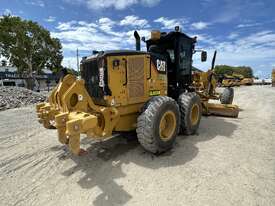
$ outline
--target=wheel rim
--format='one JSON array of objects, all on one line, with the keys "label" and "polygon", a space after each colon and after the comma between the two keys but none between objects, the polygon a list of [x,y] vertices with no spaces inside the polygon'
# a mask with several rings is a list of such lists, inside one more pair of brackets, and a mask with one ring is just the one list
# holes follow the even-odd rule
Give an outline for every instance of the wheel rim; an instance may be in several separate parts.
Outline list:
[{"label": "wheel rim", "polygon": [[199,106],[198,104],[194,104],[192,107],[190,114],[190,118],[192,126],[197,124],[199,120]]},{"label": "wheel rim", "polygon": [[160,137],[163,141],[167,141],[171,139],[172,138],[176,128],[176,118],[175,114],[171,111],[166,111],[168,112],[165,112],[160,121],[159,130]]}]

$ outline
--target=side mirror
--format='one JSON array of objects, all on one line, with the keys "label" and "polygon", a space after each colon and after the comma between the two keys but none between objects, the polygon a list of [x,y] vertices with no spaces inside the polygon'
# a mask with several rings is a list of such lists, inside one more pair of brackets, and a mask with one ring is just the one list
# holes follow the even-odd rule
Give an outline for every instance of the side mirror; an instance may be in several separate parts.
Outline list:
[{"label": "side mirror", "polygon": [[203,62],[207,61],[207,52],[206,51],[202,51],[201,54],[201,61]]}]

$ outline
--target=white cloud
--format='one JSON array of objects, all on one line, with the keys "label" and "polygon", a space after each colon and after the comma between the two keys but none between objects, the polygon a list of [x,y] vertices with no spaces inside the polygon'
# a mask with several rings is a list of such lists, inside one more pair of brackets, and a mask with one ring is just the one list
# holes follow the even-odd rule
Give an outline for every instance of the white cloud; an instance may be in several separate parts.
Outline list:
[{"label": "white cloud", "polygon": [[228,39],[234,39],[238,37],[240,35],[237,33],[233,32],[229,34]]},{"label": "white cloud", "polygon": [[[254,76],[259,77],[261,79],[265,76],[264,73],[264,71],[262,70],[256,70],[258,71],[254,72]],[[263,66],[262,64],[261,67]]]},{"label": "white cloud", "polygon": [[[65,61],[68,67],[70,63],[75,69],[74,58],[69,59],[70,57],[75,56],[76,49],[79,48],[81,57],[82,56],[89,54],[94,50],[130,49],[135,49],[135,40],[133,36],[134,29],[131,25],[128,16],[116,21],[105,17],[92,22],[78,21],[61,22],[56,26],[56,31],[51,33],[52,36],[60,38],[63,46],[65,57]],[[266,30],[266,31],[248,34],[245,36],[240,32],[232,32],[222,38],[219,36],[215,37],[208,34],[201,33],[190,35],[191,36],[198,36],[198,43],[197,48],[201,48],[209,51],[208,63],[202,63],[198,60],[200,55],[196,54],[194,60],[194,66],[205,70],[209,68],[214,50],[218,50],[217,60],[217,64],[242,65],[252,66],[256,71],[261,70],[269,72],[267,68],[272,68],[271,64],[274,64],[275,42],[275,31]],[[166,27],[170,29],[177,25],[186,25],[186,20],[182,19],[170,19],[166,17],[161,17],[153,21],[162,25],[162,29]],[[137,25],[145,25],[140,23],[135,23],[139,30],[140,36],[144,36],[148,39],[150,36],[150,28],[144,27],[140,27]],[[268,65],[266,70],[259,65]],[[143,43],[141,48],[145,49],[145,45]],[[138,16],[135,20],[141,20]],[[146,19],[148,25],[154,23],[148,22]]]},{"label": "white cloud", "polygon": [[235,1],[225,0],[220,3],[221,5],[217,11],[214,16],[215,16],[214,22],[219,23],[225,23],[233,21],[233,20],[238,18],[240,16],[242,8],[242,1]]},{"label": "white cloud", "polygon": [[37,6],[41,7],[45,7],[45,2],[42,0],[27,0],[25,3],[29,5]]},{"label": "white cloud", "polygon": [[55,37],[59,38],[68,42],[78,42],[83,43],[87,42],[88,43],[93,41],[93,39],[98,38],[100,38],[100,34],[97,38],[96,33],[96,29],[91,27],[81,26],[78,25],[74,27],[69,28],[71,29],[62,30],[59,32],[52,32],[52,35]]},{"label": "white cloud", "polygon": [[191,28],[195,30],[201,30],[207,28],[210,24],[210,23],[199,21],[200,22],[196,22],[191,24]]},{"label": "white cloud", "polygon": [[64,59],[63,57],[62,65],[68,68],[72,68],[76,69],[77,67],[77,58],[75,57],[65,57]]},{"label": "white cloud", "polygon": [[185,23],[187,23],[187,21],[185,19],[181,18],[170,19],[165,17],[159,17],[159,18],[154,20],[155,23],[159,23],[163,25],[161,29],[172,29],[176,27],[174,26],[180,26],[182,28]]},{"label": "white cloud", "polygon": [[123,10],[130,7],[134,5],[140,4],[144,6],[151,7],[155,6],[161,1],[159,0],[74,0],[76,1],[68,0],[63,0],[66,2],[76,4],[85,4],[89,9],[96,10],[101,10],[111,8],[113,8],[117,10]]},{"label": "white cloud", "polygon": [[151,7],[155,6],[160,3],[161,0],[141,0],[141,3],[146,6]]},{"label": "white cloud", "polygon": [[44,20],[47,22],[55,22],[56,18],[57,17],[50,16],[46,19]]},{"label": "white cloud", "polygon": [[213,3],[213,0],[201,0],[200,2],[203,7],[209,7],[209,5]]},{"label": "white cloud", "polygon": [[9,9],[5,9],[3,13],[5,15],[12,15],[12,11]]},{"label": "white cloud", "polygon": [[268,9],[268,5],[265,1],[257,0],[218,0],[220,1],[214,0],[202,0],[205,2],[206,8],[203,9],[206,11],[212,11],[209,17],[209,14],[208,17],[211,21],[212,22],[219,23],[240,22],[240,20],[254,19],[258,17],[261,19],[265,15],[265,11],[269,10]]},{"label": "white cloud", "polygon": [[112,27],[117,23],[109,18],[103,17],[105,18],[101,18],[98,20],[99,26],[100,29],[105,32],[112,32]]},{"label": "white cloud", "polygon": [[[120,25],[120,21],[114,21],[105,17],[93,22],[79,21],[59,22],[56,28],[56,32],[51,32],[51,35],[60,39],[62,44],[65,57],[62,65],[69,66],[75,68],[74,58],[70,56],[74,56],[77,48],[80,50],[80,54],[85,52],[85,55],[90,54],[94,50],[99,50],[128,49],[135,49],[134,29],[130,29],[125,25]],[[137,30],[140,35],[149,38],[150,34],[150,29],[144,29]],[[141,48],[145,49],[145,45],[143,43]]]},{"label": "white cloud", "polygon": [[88,0],[87,3],[88,8],[95,10],[99,9],[114,8],[118,10],[122,10],[133,5],[137,3],[137,0]]},{"label": "white cloud", "polygon": [[[130,19],[126,17],[120,21],[114,21],[107,17],[103,17],[93,22],[79,21],[59,22],[57,28],[56,26],[57,31],[51,33],[53,36],[61,39],[63,46],[64,50],[74,50],[77,48],[84,50],[101,50],[121,48],[131,48],[134,46],[134,42],[133,35],[134,31],[132,30],[129,31],[127,19],[128,20]],[[148,20],[144,21],[135,16],[133,21],[135,25],[140,25],[139,28],[147,23]],[[143,28],[140,31],[140,35],[148,37],[148,34],[150,34],[150,31]]]},{"label": "white cloud", "polygon": [[63,44],[63,48],[66,50],[76,50],[76,48],[83,50],[89,51],[96,50],[107,50],[126,47],[129,46],[127,40],[129,37],[127,32],[115,31],[112,30],[112,26],[116,23],[108,18],[102,18],[97,21],[89,23],[82,21],[78,22],[74,21],[60,23],[57,27],[57,31],[50,34],[55,37],[60,38]]},{"label": "white cloud", "polygon": [[70,21],[68,22],[59,22],[57,28],[59,30],[63,31],[72,29],[74,24],[76,24],[76,21]]},{"label": "white cloud", "polygon": [[[270,73],[271,68],[271,64],[274,63],[275,43],[275,31],[261,31],[263,32],[254,33],[247,36],[240,36],[230,39],[230,41],[219,41],[212,38],[213,42],[207,43],[204,38],[202,41],[205,49],[211,54],[206,64],[200,62],[197,58],[194,62],[197,67],[205,70],[209,68],[211,64],[211,57],[214,50],[218,50],[217,59],[217,64],[238,65],[244,65],[251,66],[254,70],[255,74],[256,72],[262,70],[266,74]],[[264,68],[260,65],[269,65]]]},{"label": "white cloud", "polygon": [[243,28],[254,27],[262,25],[261,23],[250,23],[246,24],[241,24],[237,25],[237,28]]},{"label": "white cloud", "polygon": [[206,44],[211,46],[215,46],[218,42],[212,37],[210,35],[204,34],[193,34],[190,36],[196,36],[197,38],[198,44]]},{"label": "white cloud", "polygon": [[148,26],[148,21],[145,19],[141,19],[137,16],[131,15],[132,16],[127,16],[122,20],[120,21],[120,25],[125,26],[144,27],[148,27],[149,25]]}]

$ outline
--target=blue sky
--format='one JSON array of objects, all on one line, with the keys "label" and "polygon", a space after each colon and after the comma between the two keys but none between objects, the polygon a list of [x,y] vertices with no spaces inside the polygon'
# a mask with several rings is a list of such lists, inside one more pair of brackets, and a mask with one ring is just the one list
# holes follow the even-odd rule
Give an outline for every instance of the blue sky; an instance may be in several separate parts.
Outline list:
[{"label": "blue sky", "polygon": [[181,26],[183,32],[191,36],[198,36],[198,41],[197,48],[202,48],[208,51],[209,59],[206,63],[200,63],[198,54],[194,58],[194,65],[204,70],[209,69],[211,62],[211,56],[216,48],[218,52],[217,59],[217,64],[226,64],[235,66],[240,65],[244,65],[251,66],[254,70],[255,75],[262,77],[269,77],[272,67],[275,67],[275,0],[198,0],[194,1],[186,0],[46,0],[0,0],[0,13],[16,15],[26,19],[30,19],[37,22],[46,28],[51,31],[51,35],[60,39],[63,45],[64,65],[76,68],[76,59],[75,57],[76,49],[79,48],[81,56],[89,55],[92,50],[123,49],[134,49],[134,43],[133,34],[134,30],[138,30],[142,36],[149,37],[151,29],[159,29],[164,31],[168,31],[172,29],[177,25]]}]

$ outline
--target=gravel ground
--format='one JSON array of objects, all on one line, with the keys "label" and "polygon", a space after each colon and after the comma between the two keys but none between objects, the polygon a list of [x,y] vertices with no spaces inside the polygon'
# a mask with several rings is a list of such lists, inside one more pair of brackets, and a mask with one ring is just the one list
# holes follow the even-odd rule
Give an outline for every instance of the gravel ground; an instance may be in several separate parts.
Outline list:
[{"label": "gravel ground", "polygon": [[268,86],[253,86],[247,87],[235,88],[235,101],[242,109],[238,119],[232,119],[217,117],[204,117],[197,135],[185,137],[180,135],[173,150],[160,156],[154,156],[144,151],[135,140],[128,142],[122,136],[100,143],[85,139],[83,141],[84,147],[88,148],[89,154],[83,157],[74,156],[63,146],[58,143],[56,130],[45,130],[37,123],[33,107],[27,107],[0,112],[0,205],[116,205],[189,205],[246,206],[250,205],[275,206],[275,89]]},{"label": "gravel ground", "polygon": [[46,93],[40,93],[32,91],[22,87],[11,87],[0,86],[0,111],[2,111],[8,109],[16,108],[34,104],[45,101],[46,99]]}]

